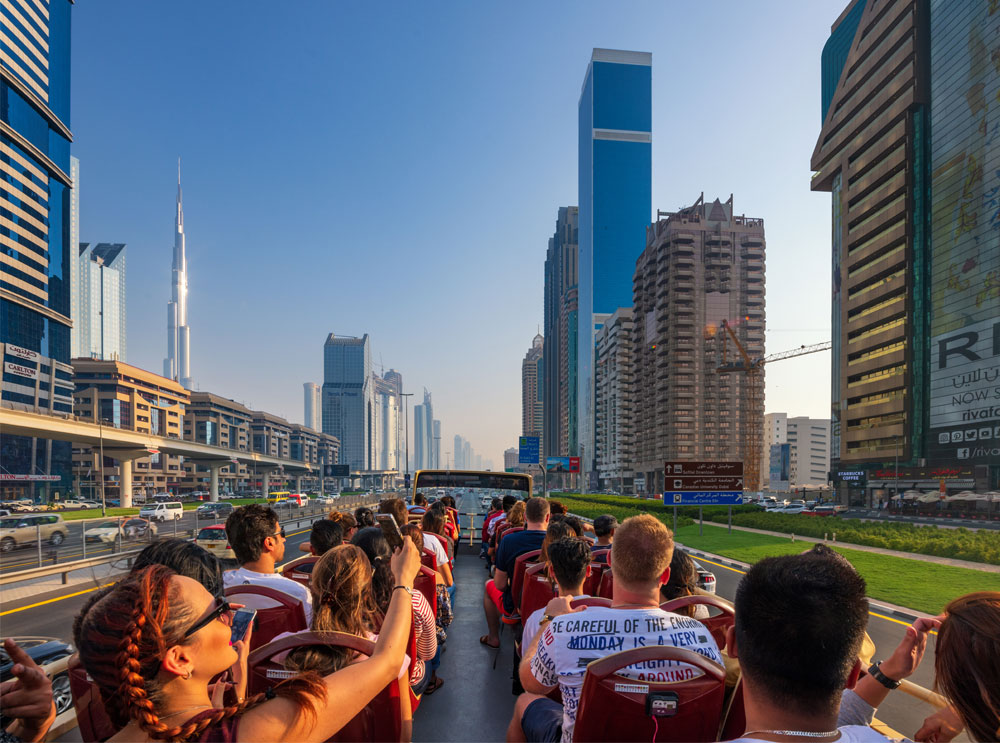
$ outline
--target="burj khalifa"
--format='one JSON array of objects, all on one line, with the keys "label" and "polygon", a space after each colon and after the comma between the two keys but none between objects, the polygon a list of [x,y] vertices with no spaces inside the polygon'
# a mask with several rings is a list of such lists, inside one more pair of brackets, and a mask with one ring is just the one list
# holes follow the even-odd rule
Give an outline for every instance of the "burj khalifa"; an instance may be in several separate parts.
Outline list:
[{"label": "burj khalifa", "polygon": [[192,380],[190,374],[190,329],[187,323],[187,295],[188,289],[182,193],[180,182],[180,162],[178,162],[178,184],[176,202],[175,233],[172,267],[172,287],[171,300],[167,306],[167,356],[164,361],[164,376],[178,382],[186,389],[192,389]]}]

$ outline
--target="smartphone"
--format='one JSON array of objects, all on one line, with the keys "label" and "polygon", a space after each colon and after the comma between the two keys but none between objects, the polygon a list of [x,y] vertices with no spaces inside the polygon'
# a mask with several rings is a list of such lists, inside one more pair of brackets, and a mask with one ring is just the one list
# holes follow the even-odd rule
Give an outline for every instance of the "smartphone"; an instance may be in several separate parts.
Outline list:
[{"label": "smartphone", "polygon": [[403,538],[393,514],[377,514],[376,519],[389,546],[393,550],[403,547]]},{"label": "smartphone", "polygon": [[232,626],[231,641],[234,643],[244,639],[251,624],[255,618],[257,613],[256,609],[242,608],[237,610],[234,614]]}]

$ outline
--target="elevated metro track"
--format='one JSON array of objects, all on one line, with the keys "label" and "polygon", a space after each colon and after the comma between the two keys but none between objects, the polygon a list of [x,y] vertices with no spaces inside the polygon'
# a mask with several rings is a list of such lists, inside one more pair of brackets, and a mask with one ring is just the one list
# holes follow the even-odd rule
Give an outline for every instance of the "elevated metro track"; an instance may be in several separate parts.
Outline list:
[{"label": "elevated metro track", "polygon": [[280,469],[295,477],[311,474],[315,469],[311,464],[303,461],[278,458],[254,452],[237,450],[178,439],[100,425],[70,417],[53,416],[0,407],[0,434],[57,440],[103,448],[104,455],[119,460],[121,467],[122,507],[131,506],[132,490],[132,460],[148,456],[157,452],[180,456],[209,468],[211,473],[211,501],[218,501],[218,473],[220,468],[237,463],[252,464],[263,478],[263,492],[267,490],[269,474]]}]

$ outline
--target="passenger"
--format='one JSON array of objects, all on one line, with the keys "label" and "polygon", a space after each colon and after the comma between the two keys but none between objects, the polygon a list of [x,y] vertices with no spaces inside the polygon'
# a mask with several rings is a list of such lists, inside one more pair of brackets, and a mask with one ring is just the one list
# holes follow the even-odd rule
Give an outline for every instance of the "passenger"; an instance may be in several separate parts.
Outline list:
[{"label": "passenger", "polygon": [[525,507],[526,505],[524,501],[520,501],[514,504],[507,516],[507,527],[510,528],[524,527],[525,523]]},{"label": "passenger", "polygon": [[22,741],[29,743],[43,741],[56,716],[56,708],[50,679],[28,654],[10,638],[3,640],[3,647],[12,665],[8,671],[13,678],[0,683],[0,708],[7,719],[13,718],[4,731],[0,731],[0,740]]},{"label": "passenger", "polygon": [[588,531],[592,532],[593,528],[586,522],[577,516],[566,514],[563,518],[565,522],[571,526],[576,533],[578,537],[587,538],[586,532]]},{"label": "passenger", "polygon": [[[342,632],[376,641],[379,616],[372,591],[372,567],[364,553],[357,546],[341,544],[325,554],[316,564],[311,583],[315,612],[310,629],[315,632]],[[347,648],[327,645],[312,645],[294,649],[282,658],[275,656],[274,660],[283,664],[287,669],[300,672],[312,671],[326,676],[363,659],[360,655]],[[412,716],[409,673],[410,659],[405,656],[398,672],[399,692],[404,741],[412,738]],[[422,661],[414,665],[414,676],[420,667],[419,682],[423,687],[424,669]]]},{"label": "passenger", "polygon": [[[868,618],[865,581],[849,563],[831,550],[811,550],[802,554],[762,559],[751,567],[740,582],[735,599],[735,625],[727,631],[727,654],[739,660],[742,671],[747,731],[738,741],[772,740],[780,730],[782,739],[838,741],[844,743],[888,740],[871,728],[861,725],[837,725],[842,696],[851,707],[852,691],[863,667],[859,658]],[[894,674],[898,671],[886,661],[885,670]]]},{"label": "passenger", "polygon": [[491,560],[495,562],[495,559],[500,528],[507,525],[510,512],[518,502],[521,502],[520,499],[512,495],[504,496],[502,503],[503,509],[503,514],[490,522],[488,529],[490,544],[488,553]]},{"label": "passenger", "polygon": [[[551,543],[548,548],[548,561],[547,571],[549,579],[556,584],[558,596],[573,599],[586,597],[583,591],[584,582],[590,574],[590,565],[591,559],[590,550],[586,542],[577,538],[563,538]],[[521,643],[522,647],[529,647],[538,631],[540,623],[546,611],[546,607],[542,607],[531,614],[524,622]]]},{"label": "passenger", "polygon": [[[438,643],[440,653],[447,638],[446,628],[450,625],[453,619],[452,605],[448,586],[445,585],[443,577],[440,573],[435,573],[435,582],[437,610],[435,615]],[[423,533],[420,527],[414,523],[409,523],[401,528],[402,533],[409,536],[418,545],[423,543]],[[432,668],[438,668],[435,663]]]},{"label": "passenger", "polygon": [[441,514],[445,520],[443,534],[452,544],[453,549],[455,544],[459,539],[459,534],[457,525],[453,519],[453,515],[449,510],[443,498],[430,505],[432,506],[428,508],[437,510]]},{"label": "passenger", "polygon": [[412,513],[422,514],[426,512],[428,505],[427,498],[422,492],[418,491],[413,498],[413,503],[407,507],[407,510]]},{"label": "passenger", "polygon": [[598,517],[594,520],[593,527],[596,541],[592,546],[593,558],[593,562],[606,563],[612,544],[615,531],[618,526],[618,522],[615,516],[607,514]]},{"label": "passenger", "polygon": [[[361,549],[370,562],[372,568],[371,585],[373,597],[378,611],[385,613],[394,591],[393,574],[390,569],[391,551],[379,527],[370,527],[359,531],[354,537],[353,544]],[[410,596],[415,638],[417,643],[417,656],[411,685],[419,688],[426,677],[431,681],[435,677],[433,671],[437,666],[433,666],[430,676],[426,674],[425,661],[434,660],[437,654],[437,629],[434,613],[421,591],[413,591]],[[434,690],[444,682],[435,683]]]},{"label": "passenger", "polygon": [[[300,545],[299,549],[315,557],[321,556],[334,547],[344,543],[342,527],[340,523],[326,518],[317,520],[313,523],[310,534],[310,539]],[[311,573],[316,563],[312,561],[296,565],[295,572]]]},{"label": "passenger", "polygon": [[408,522],[408,512],[404,501],[396,498],[386,499],[380,502],[378,513],[383,514],[389,514],[394,516],[398,526]]},{"label": "passenger", "polygon": [[[985,591],[965,595],[950,602],[939,617],[920,619],[907,629],[903,639],[892,655],[879,665],[878,672],[889,681],[889,688],[915,671],[923,655],[929,629],[938,628],[935,656],[935,687],[950,701],[950,705],[927,718],[914,736],[917,741],[950,741],[966,728],[970,739],[978,741],[994,741],[1000,739],[1000,592]],[[863,676],[852,692],[845,692],[839,719],[840,723],[870,724],[876,709],[890,690],[872,674]]]},{"label": "passenger", "polygon": [[[673,645],[679,633],[690,643],[684,646],[722,665],[722,657],[708,630],[696,620],[659,610],[659,587],[669,579],[669,566],[674,547],[671,533],[660,521],[647,513],[626,519],[619,528],[612,548],[613,598],[611,607],[589,607],[580,614],[571,610],[569,597],[555,598],[550,602],[531,646],[525,649],[519,669],[521,683],[526,690],[517,700],[507,734],[508,741],[572,741],[580,692],[587,663],[610,654],[642,645]],[[699,676],[701,672],[682,662],[654,672],[628,667],[618,671],[619,675],[642,680],[678,681]],[[546,696],[558,687],[564,704],[555,702]],[[626,631],[625,623],[635,628]],[[587,627],[602,628],[595,632]]]},{"label": "passenger", "polygon": [[[356,528],[365,528],[376,525],[376,523],[373,511],[369,508],[362,506],[355,509],[354,516],[356,523]],[[344,539],[349,542],[349,537]]]},{"label": "passenger", "polygon": [[554,542],[566,538],[577,538],[580,536],[563,518],[559,520],[553,520],[548,524],[545,537],[540,548],[539,562],[548,562],[548,546]]},{"label": "passenger", "polygon": [[130,572],[136,572],[150,565],[157,564],[168,567],[178,574],[194,579],[200,583],[213,595],[221,595],[224,589],[222,564],[219,558],[193,542],[177,538],[167,538],[151,543],[136,556]]},{"label": "passenger", "polygon": [[[670,565],[670,579],[660,587],[660,597],[661,603],[677,598],[698,594],[697,584],[698,574],[694,562],[684,551],[675,549]],[[702,620],[711,617],[707,605],[692,605],[679,609],[676,613]]]},{"label": "passenger", "polygon": [[437,570],[441,575],[446,586],[452,587],[454,583],[448,556],[444,547],[434,534],[443,535],[445,518],[439,511],[431,509],[423,514],[421,525],[423,536],[423,546],[434,553],[437,564]]},{"label": "passenger", "polygon": [[[231,642],[232,610],[222,597],[213,597],[201,584],[156,564],[123,579],[80,617],[81,640],[78,646],[83,667],[98,687],[113,721],[124,726],[110,741],[162,740],[243,741],[279,740],[324,741],[334,735],[397,676],[409,636],[411,610],[406,596],[396,594],[387,610],[373,655],[369,659],[322,678],[313,674],[279,682],[268,695],[260,694],[229,707],[213,708],[209,693],[210,680],[237,662]],[[416,548],[407,539],[391,560],[396,584],[409,591],[420,562]]]},{"label": "passenger", "polygon": [[278,516],[272,508],[257,503],[236,508],[227,518],[225,532],[241,567],[223,572],[223,580],[226,588],[238,585],[258,585],[281,591],[299,599],[303,604],[307,624],[311,622],[312,608],[310,591],[302,584],[275,573],[275,566],[285,555],[285,533],[278,521]]},{"label": "passenger", "polygon": [[550,508],[550,513],[554,516],[560,516],[565,515],[568,513],[567,509],[565,505],[559,501],[555,500],[549,500]]},{"label": "passenger", "polygon": [[356,516],[346,512],[332,511],[328,514],[327,519],[340,525],[342,530],[344,543],[349,543],[359,528],[364,528],[359,520]]},{"label": "passenger", "polygon": [[549,502],[543,498],[533,497],[526,504],[526,526],[524,530],[510,535],[503,540],[497,552],[496,571],[494,578],[486,581],[484,589],[483,602],[489,633],[479,638],[481,643],[493,648],[499,647],[500,618],[502,613],[510,616],[516,614],[510,587],[510,578],[512,578],[516,559],[520,555],[540,548],[544,538],[549,519]]},{"label": "passenger", "polygon": [[487,569],[491,566],[488,557],[488,553],[490,534],[489,528],[493,520],[500,517],[504,513],[503,510],[502,500],[497,497],[492,498],[489,510],[483,520],[481,531],[481,548],[480,555],[481,559],[487,559]]}]

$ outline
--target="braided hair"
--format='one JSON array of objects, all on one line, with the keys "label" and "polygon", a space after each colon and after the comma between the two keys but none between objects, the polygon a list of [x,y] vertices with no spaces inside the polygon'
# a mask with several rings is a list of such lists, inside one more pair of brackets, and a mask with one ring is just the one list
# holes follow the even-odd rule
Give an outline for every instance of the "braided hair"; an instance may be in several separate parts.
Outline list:
[{"label": "braided hair", "polygon": [[[184,642],[183,633],[192,620],[191,611],[181,600],[178,587],[172,580],[176,573],[161,565],[151,565],[126,577],[107,592],[89,601],[74,624],[74,634],[82,664],[98,687],[112,721],[123,728],[131,719],[154,740],[186,741],[200,736],[203,731],[228,719],[236,717],[264,701],[270,695],[258,694],[237,705],[209,710],[193,717],[181,725],[169,726],[159,719],[159,709],[164,701],[162,685],[157,677],[164,656],[169,648]],[[315,718],[317,701],[325,701],[325,686],[316,674],[286,680],[277,686],[271,694],[290,698],[300,710]]]}]

